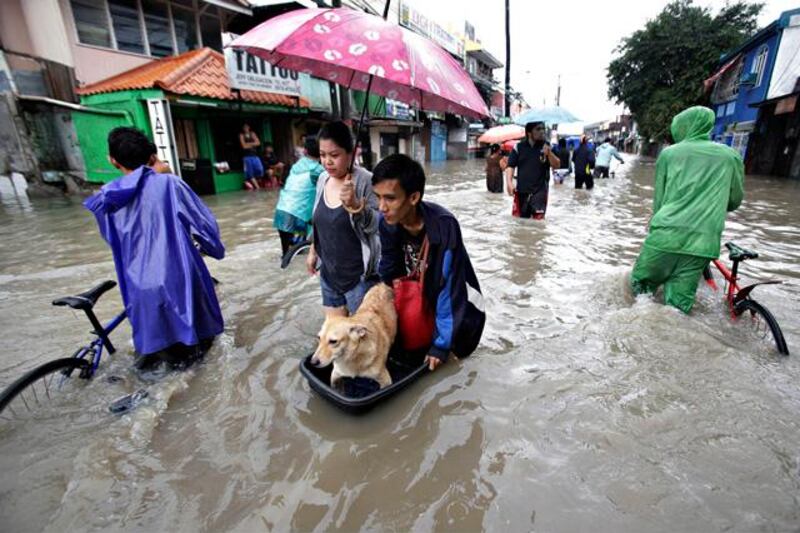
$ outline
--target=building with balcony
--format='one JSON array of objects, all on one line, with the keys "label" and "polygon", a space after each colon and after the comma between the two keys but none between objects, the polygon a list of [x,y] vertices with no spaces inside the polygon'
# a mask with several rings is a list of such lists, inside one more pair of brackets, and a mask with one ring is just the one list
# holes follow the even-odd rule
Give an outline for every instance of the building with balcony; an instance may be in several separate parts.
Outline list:
[{"label": "building with balcony", "polygon": [[750,136],[755,128],[758,115],[758,108],[752,106],[765,98],[769,84],[781,33],[780,24],[776,21],[763,29],[736,49],[729,52],[720,59],[718,71],[703,83],[706,89],[711,91],[710,100],[716,115],[715,125],[712,134],[712,139],[731,146],[745,156]]}]

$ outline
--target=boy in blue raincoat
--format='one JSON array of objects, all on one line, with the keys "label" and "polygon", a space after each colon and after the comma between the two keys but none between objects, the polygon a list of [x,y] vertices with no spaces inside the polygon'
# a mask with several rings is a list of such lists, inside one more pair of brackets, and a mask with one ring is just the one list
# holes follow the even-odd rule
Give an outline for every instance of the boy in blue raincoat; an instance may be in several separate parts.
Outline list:
[{"label": "boy in blue raincoat", "polygon": [[132,327],[134,347],[144,358],[138,362],[144,367],[164,359],[174,366],[188,363],[203,354],[215,336],[223,332],[223,321],[213,282],[200,251],[219,260],[225,256],[216,220],[208,208],[179,176],[157,173],[148,166],[155,153],[155,147],[138,129],[122,127],[111,131],[108,138],[110,162],[125,175],[101,187],[101,191],[84,201],[84,206],[94,214],[101,234],[112,250],[120,291]]}]

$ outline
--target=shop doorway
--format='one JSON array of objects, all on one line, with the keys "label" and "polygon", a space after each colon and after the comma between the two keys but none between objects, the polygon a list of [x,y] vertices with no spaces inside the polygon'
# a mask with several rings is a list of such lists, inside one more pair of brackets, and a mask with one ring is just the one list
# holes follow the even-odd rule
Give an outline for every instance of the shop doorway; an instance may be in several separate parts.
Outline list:
[{"label": "shop doorway", "polygon": [[380,133],[380,158],[382,159],[399,151],[399,137],[397,133]]}]

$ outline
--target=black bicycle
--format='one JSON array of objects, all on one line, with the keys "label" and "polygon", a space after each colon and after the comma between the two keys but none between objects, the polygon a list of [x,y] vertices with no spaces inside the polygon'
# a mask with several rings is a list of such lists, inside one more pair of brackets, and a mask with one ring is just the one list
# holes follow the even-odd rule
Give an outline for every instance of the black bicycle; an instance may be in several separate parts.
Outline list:
[{"label": "black bicycle", "polygon": [[105,349],[110,355],[116,351],[108,336],[128,317],[124,310],[105,325],[101,324],[92,309],[102,295],[112,289],[118,284],[114,281],[108,280],[83,293],[54,300],[51,304],[83,311],[91,324],[93,329],[91,333],[95,338],[87,344],[77,349],[71,357],[56,359],[45,363],[33,369],[12,383],[0,393],[0,418],[25,418],[34,414],[46,403],[51,403],[73,383],[76,377],[83,380],[90,380],[97,370]]},{"label": "black bicycle", "polygon": [[312,243],[310,239],[305,238],[292,245],[282,257],[281,264],[281,269],[285,269],[289,266],[291,262],[296,256],[308,253]]}]

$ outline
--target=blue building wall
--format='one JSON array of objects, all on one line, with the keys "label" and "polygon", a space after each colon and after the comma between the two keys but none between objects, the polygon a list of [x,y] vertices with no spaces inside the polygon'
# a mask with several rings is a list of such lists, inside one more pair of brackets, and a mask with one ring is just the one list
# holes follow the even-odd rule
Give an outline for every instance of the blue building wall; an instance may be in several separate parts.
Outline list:
[{"label": "blue building wall", "polygon": [[716,140],[730,145],[733,140],[733,133],[725,133],[728,126],[740,123],[757,121],[759,109],[750,105],[760,102],[766,98],[767,93],[778,49],[780,30],[776,28],[775,30],[747,44],[742,53],[744,57],[742,76],[747,76],[751,71],[752,65],[763,45],[767,47],[767,59],[761,81],[758,86],[741,84],[736,98],[725,102],[714,103],[714,108],[716,119],[712,136]]}]

